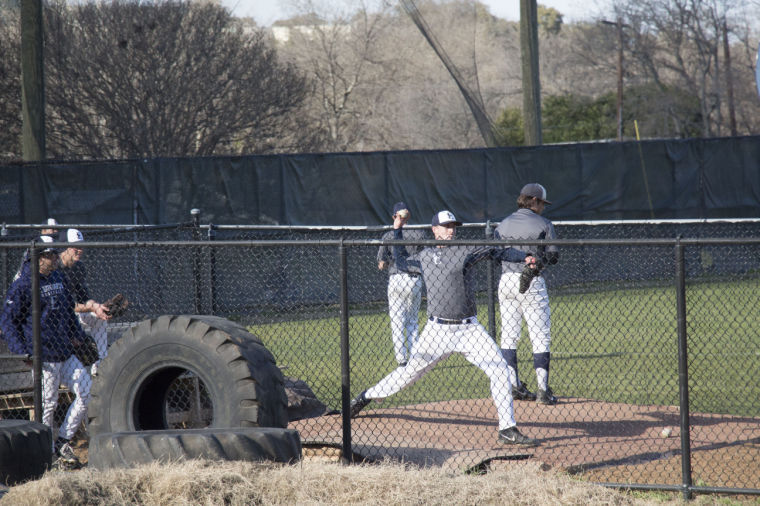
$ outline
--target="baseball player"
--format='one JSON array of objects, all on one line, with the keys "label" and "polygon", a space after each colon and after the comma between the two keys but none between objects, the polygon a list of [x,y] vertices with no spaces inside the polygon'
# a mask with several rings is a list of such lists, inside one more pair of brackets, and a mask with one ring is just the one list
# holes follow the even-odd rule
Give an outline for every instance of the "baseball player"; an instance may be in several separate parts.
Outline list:
[{"label": "baseball player", "polygon": [[[393,346],[396,361],[401,366],[406,365],[412,346],[417,340],[419,334],[418,325],[419,311],[422,289],[422,278],[419,272],[411,272],[399,269],[393,261],[392,247],[385,245],[380,247],[377,256],[379,270],[388,269],[389,277],[388,281],[387,294]],[[397,202],[393,207],[392,217],[394,221],[398,215],[406,225],[410,215],[407,205],[403,202]],[[405,235],[405,239],[417,240],[426,238],[424,232],[420,230],[408,230]],[[413,254],[419,251],[419,246],[404,246],[407,254]],[[383,240],[394,239],[394,231],[388,231],[382,236]]]},{"label": "baseball player", "polygon": [[[499,284],[499,296],[501,319],[501,344],[502,352],[515,379],[513,395],[516,399],[533,400],[546,405],[555,405],[557,400],[548,384],[550,357],[550,312],[548,295],[544,277],[539,275],[533,278],[525,293],[520,293],[519,289],[521,270],[515,263],[502,262],[502,273]],[[551,204],[546,199],[546,189],[541,185],[534,182],[523,187],[517,200],[518,210],[507,217],[495,229],[495,237],[505,239],[556,239],[553,223],[541,216],[545,205]],[[533,394],[519,379],[516,349],[520,337],[523,317],[525,319],[533,351],[533,362],[536,373],[538,389],[537,394]],[[522,248],[538,259],[537,266],[557,263],[558,255],[556,246],[550,245],[546,247],[526,246]]]},{"label": "baseball player", "polygon": [[[532,263],[535,259],[516,249],[478,246],[440,246],[422,248],[417,254],[408,256],[403,247],[393,246],[394,260],[400,270],[419,269],[423,275],[427,289],[428,309],[428,321],[413,348],[407,365],[396,369],[374,386],[363,392],[351,402],[350,416],[354,417],[374,399],[383,399],[414,383],[439,362],[453,353],[460,353],[471,363],[484,371],[490,380],[491,392],[499,417],[498,442],[534,447],[539,442],[520,433],[515,423],[509,371],[500,350],[477,319],[472,268],[475,263],[489,257],[509,262]],[[450,211],[441,211],[432,217],[432,231],[437,240],[453,240],[459,223]],[[394,239],[402,239],[404,219],[397,215],[394,219]]]},{"label": "baseball player", "polygon": [[[84,339],[84,333],[74,312],[74,300],[63,274],[58,269],[58,250],[46,247],[39,255],[40,324],[42,372],[42,386],[43,422],[54,430],[54,412],[57,404],[60,384],[66,384],[76,397],[70,406],[53,447],[58,462],[74,467],[80,464],[71,447],[70,442],[86,414],[90,391],[91,378],[87,369],[73,353],[73,346]],[[12,283],[8,291],[0,320],[2,335],[12,353],[29,355],[33,354],[32,318],[31,265],[28,259],[23,266],[20,277]],[[41,236],[42,242],[54,242],[50,236]]]},{"label": "baseball player", "polygon": [[[106,312],[106,307],[90,297],[89,290],[86,283],[86,270],[84,264],[81,260],[83,253],[83,249],[75,247],[74,243],[83,241],[83,235],[78,229],[70,228],[60,233],[57,241],[72,244],[60,253],[60,266],[62,271],[69,283],[69,288],[75,299],[75,305],[74,309],[84,330],[92,336],[98,348],[98,354],[101,360],[107,355],[107,321],[110,317]],[[99,360],[91,365],[91,374],[96,376]]]}]

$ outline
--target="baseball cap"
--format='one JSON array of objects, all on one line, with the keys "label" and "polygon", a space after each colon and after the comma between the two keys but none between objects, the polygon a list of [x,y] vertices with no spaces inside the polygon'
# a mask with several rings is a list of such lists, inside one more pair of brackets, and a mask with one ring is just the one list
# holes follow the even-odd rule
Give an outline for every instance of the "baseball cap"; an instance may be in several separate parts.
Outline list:
[{"label": "baseball cap", "polygon": [[48,218],[46,224],[49,226],[54,226],[58,225],[58,224],[55,218]]},{"label": "baseball cap", "polygon": [[552,203],[546,199],[547,195],[546,190],[541,184],[535,183],[525,184],[520,193],[522,195],[536,198],[548,204]]},{"label": "baseball cap", "polygon": [[[40,253],[59,253],[59,250],[55,248],[51,247],[46,247],[42,249],[41,248]],[[40,241],[44,243],[52,243],[54,242],[53,238],[47,235],[41,235],[39,238]]]},{"label": "baseball cap", "polygon": [[393,207],[393,211],[392,215],[394,216],[400,211],[405,209],[409,210],[408,209],[407,205],[403,202],[396,202]]},{"label": "baseball cap", "polygon": [[455,219],[454,214],[447,210],[443,210],[434,215],[432,219],[432,226],[446,225],[447,224],[453,223],[457,226],[461,226],[463,224]]},{"label": "baseball cap", "polygon": [[72,243],[84,241],[82,233],[77,229],[71,228],[66,230],[59,233],[59,239],[58,237],[59,242],[65,242]]}]

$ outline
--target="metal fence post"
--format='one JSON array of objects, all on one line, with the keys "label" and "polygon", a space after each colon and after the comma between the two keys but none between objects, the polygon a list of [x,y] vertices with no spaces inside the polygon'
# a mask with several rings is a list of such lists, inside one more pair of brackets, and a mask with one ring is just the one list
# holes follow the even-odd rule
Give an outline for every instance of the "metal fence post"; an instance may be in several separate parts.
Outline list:
[{"label": "metal fence post", "polygon": [[[497,261],[491,257],[488,262],[487,276],[488,298],[488,331],[492,338],[496,339],[495,302],[496,299],[495,294],[496,287],[495,286],[495,270],[498,265]],[[485,227],[485,235],[486,239],[490,239],[494,237],[490,220],[487,220]]]},{"label": "metal fence post", "polygon": [[686,316],[684,247],[678,236],[675,246],[675,259],[676,269],[675,276],[676,288],[678,349],[679,373],[679,385],[680,403],[679,401],[682,462],[682,481],[684,500],[690,500],[692,495],[691,489],[692,483],[690,445],[690,436],[688,370],[688,358]]},{"label": "metal fence post", "polygon": [[32,324],[33,362],[33,391],[34,421],[42,423],[43,419],[42,394],[42,372],[41,349],[41,322],[39,264],[39,252],[36,246],[36,241],[33,240],[30,250],[31,284],[32,306],[31,310]]},{"label": "metal fence post", "polygon": [[[201,252],[199,247],[193,247],[193,278],[195,294],[194,297],[194,310],[197,315],[202,314],[201,302],[202,302],[200,271],[201,267]],[[192,235],[194,241],[200,241],[200,209],[194,208],[190,211],[193,226]]]},{"label": "metal fence post", "polygon": [[[8,251],[4,248],[1,254],[1,264],[0,268],[2,268],[2,284],[3,290],[7,290],[9,285],[8,280]],[[0,229],[0,237],[6,238],[8,234],[8,230],[5,222]]]},{"label": "metal fence post", "polygon": [[348,300],[347,251],[341,236],[339,248],[340,303],[341,353],[341,391],[343,446],[342,451],[344,463],[353,463],[353,455],[351,438],[350,405],[350,365],[348,311]]},{"label": "metal fence post", "polygon": [[[209,247],[209,295],[211,307],[211,314],[216,315],[218,308],[216,293],[216,260],[215,255],[216,249],[213,247]],[[208,234],[208,241],[214,241],[216,237],[216,228],[213,224],[209,224]]]}]

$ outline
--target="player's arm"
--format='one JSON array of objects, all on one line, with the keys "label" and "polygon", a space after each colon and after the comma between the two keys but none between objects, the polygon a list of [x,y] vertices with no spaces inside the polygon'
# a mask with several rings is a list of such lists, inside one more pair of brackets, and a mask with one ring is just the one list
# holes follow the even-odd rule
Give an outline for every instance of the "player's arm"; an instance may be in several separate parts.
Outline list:
[{"label": "player's arm", "polygon": [[110,318],[106,311],[106,308],[104,304],[98,303],[93,299],[89,299],[84,303],[76,303],[74,307],[74,311],[78,313],[84,313],[91,312],[95,314],[99,319],[106,320]]},{"label": "player's arm", "polygon": [[[558,263],[559,257],[558,250],[556,245],[548,245],[540,248],[539,252],[540,261],[545,265],[553,265]],[[547,225],[547,229],[540,234],[539,239],[556,239],[556,236],[553,225],[550,221]]]},{"label": "player's arm", "polygon": [[[410,255],[406,247],[399,245],[393,245],[393,256],[396,266],[400,271],[404,272],[421,273],[421,269],[418,254]],[[399,240],[403,240],[403,225],[406,220],[397,216],[394,221],[394,239]]]},{"label": "player's arm", "polygon": [[[388,265],[388,263],[391,258],[391,252],[388,246],[383,245],[379,248],[377,256],[378,270],[384,270]],[[382,238],[385,239],[385,236]]]},{"label": "player's arm", "polygon": [[20,289],[21,284],[13,284],[7,295],[2,314],[0,314],[0,328],[2,331],[0,336],[7,344],[10,351],[15,354],[31,354],[31,343],[27,343],[24,332],[24,324],[29,316],[31,305],[31,301],[30,296],[25,296],[24,290]]}]

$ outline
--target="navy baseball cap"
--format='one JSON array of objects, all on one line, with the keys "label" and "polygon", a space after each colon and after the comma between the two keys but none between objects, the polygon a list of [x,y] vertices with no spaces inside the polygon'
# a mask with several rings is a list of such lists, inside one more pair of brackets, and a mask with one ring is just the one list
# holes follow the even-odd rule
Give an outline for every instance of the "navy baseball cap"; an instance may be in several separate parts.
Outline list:
[{"label": "navy baseball cap", "polygon": [[454,214],[447,210],[443,210],[434,215],[432,219],[432,226],[444,225],[452,223],[457,226],[461,226],[463,224],[461,222],[456,220]]},{"label": "navy baseball cap", "polygon": [[536,183],[525,184],[520,193],[522,195],[536,198],[548,204],[552,203],[546,199],[547,195],[546,189],[540,184]]},{"label": "navy baseball cap", "polygon": [[393,214],[391,215],[395,216],[399,211],[406,209],[407,211],[408,209],[407,205],[403,202],[398,202],[394,204],[393,209]]}]

